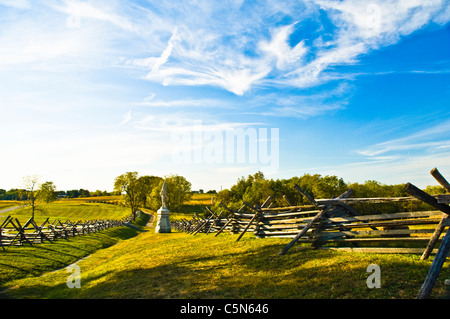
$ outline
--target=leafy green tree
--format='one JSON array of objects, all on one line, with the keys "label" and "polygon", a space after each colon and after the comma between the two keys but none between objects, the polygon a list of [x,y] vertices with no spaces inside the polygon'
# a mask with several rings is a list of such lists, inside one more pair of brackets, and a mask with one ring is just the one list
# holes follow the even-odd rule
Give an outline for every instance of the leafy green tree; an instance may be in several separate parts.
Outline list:
[{"label": "leafy green tree", "polygon": [[191,184],[185,177],[177,175],[171,175],[165,178],[168,195],[168,205],[169,209],[174,210],[174,211],[179,210],[184,203],[192,198]]},{"label": "leafy green tree", "polygon": [[161,199],[160,194],[164,181],[166,182],[166,186],[168,195],[168,200],[167,205],[169,210],[176,211],[180,209],[184,203],[192,197],[191,184],[185,177],[177,175],[170,175],[165,177],[165,180],[161,179],[157,187],[153,188],[150,194],[149,199],[150,207],[154,210],[158,210],[161,206]]},{"label": "leafy green tree", "polygon": [[121,193],[123,196],[126,204],[130,207],[131,213],[134,220],[136,217],[136,212],[138,208],[139,202],[139,190],[140,184],[138,181],[138,172],[128,172],[117,177],[116,177],[114,185],[114,190]]},{"label": "leafy green tree", "polygon": [[437,185],[431,186],[430,185],[426,187],[425,192],[431,195],[437,195],[446,194],[446,190],[441,186]]},{"label": "leafy green tree", "polygon": [[251,180],[251,185],[247,187],[243,196],[243,201],[261,206],[266,199],[270,196],[274,196],[275,192],[271,187],[270,181],[265,179],[262,173],[259,172],[253,176],[249,176],[250,182]]},{"label": "leafy green tree", "polygon": [[38,196],[43,202],[48,203],[55,201],[57,198],[56,186],[51,182],[46,182],[40,185],[39,192]]},{"label": "leafy green tree", "polygon": [[158,190],[159,184],[160,186],[162,180],[163,180],[161,177],[144,175],[138,178],[138,185],[139,183],[138,191],[138,195],[137,193],[139,204],[143,207],[147,207],[148,203],[148,200],[153,190],[154,189]]}]

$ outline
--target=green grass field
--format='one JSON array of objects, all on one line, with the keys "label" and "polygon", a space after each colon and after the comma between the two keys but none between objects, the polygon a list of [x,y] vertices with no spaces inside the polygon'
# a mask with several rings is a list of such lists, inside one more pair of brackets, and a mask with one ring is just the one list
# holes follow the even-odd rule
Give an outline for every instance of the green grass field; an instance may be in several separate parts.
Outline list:
[{"label": "green grass field", "polygon": [[[75,221],[82,220],[107,219],[121,219],[130,215],[130,209],[125,207],[116,205],[97,203],[88,203],[81,201],[80,202],[74,201],[57,201],[55,202],[38,206],[38,209],[35,214],[35,220],[39,223],[43,223],[48,217],[51,222],[56,219],[64,221],[67,220]],[[24,207],[4,214],[3,216],[11,215],[12,217],[17,218],[22,222],[28,220],[31,216],[31,211],[29,207]]]},{"label": "green grass field", "polygon": [[[65,269],[48,273],[39,277],[28,277],[6,282],[5,285],[11,287],[6,296],[10,298],[153,298],[180,298],[184,299],[223,298],[257,298],[280,299],[327,298],[331,299],[344,298],[354,299],[369,298],[389,299],[394,298],[415,298],[430,266],[432,261],[420,261],[418,255],[405,255],[369,254],[329,251],[296,249],[284,256],[276,257],[281,248],[286,244],[286,239],[258,239],[249,234],[244,236],[241,241],[235,242],[237,235],[224,234],[218,237],[202,234],[194,236],[183,233],[155,234],[152,228],[146,228],[146,231],[126,240],[120,240],[115,245],[93,252],[88,258],[78,262],[81,272],[81,289],[69,289],[66,284],[68,274]],[[366,284],[367,274],[366,269],[369,264],[378,264],[381,269],[382,285],[380,289],[369,289]],[[444,279],[449,277],[448,266],[443,268],[438,282],[433,291],[433,297],[438,298],[445,293]]]},{"label": "green grass field", "polygon": [[[127,227],[121,227],[83,236],[33,246],[11,247],[0,253],[0,285],[6,290],[0,296],[4,298],[71,298],[75,299],[140,298],[160,299],[179,298],[183,299],[226,298],[308,299],[313,298],[341,299],[408,299],[415,298],[433,260],[421,261],[419,255],[381,254],[370,254],[306,249],[298,245],[286,255],[277,257],[278,253],[290,240],[273,238],[259,239],[248,233],[239,242],[235,241],[238,235],[224,234],[218,236],[199,234],[195,236],[178,232],[167,234],[155,234],[152,225],[144,226],[147,220],[145,216],[135,223],[142,231]],[[70,219],[117,218],[127,216],[129,212],[123,207],[104,204],[75,203],[66,201],[53,203],[47,207],[47,213],[54,217]],[[69,289],[66,284],[69,273],[63,268],[77,261],[81,271],[81,289]],[[366,284],[368,274],[366,270],[371,263],[381,267],[381,289],[369,289]],[[443,282],[450,276],[447,262],[444,266],[432,294],[432,298],[440,298],[448,293]],[[27,218],[25,211],[13,211],[17,216]],[[184,213],[187,218],[190,212],[188,208]],[[192,202],[191,207],[198,203]]]}]

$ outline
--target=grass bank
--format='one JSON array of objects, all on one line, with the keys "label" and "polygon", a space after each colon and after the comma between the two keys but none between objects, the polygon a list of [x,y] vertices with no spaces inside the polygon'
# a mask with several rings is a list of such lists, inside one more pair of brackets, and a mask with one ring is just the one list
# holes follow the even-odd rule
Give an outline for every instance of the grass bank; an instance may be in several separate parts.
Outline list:
[{"label": "grass bank", "polygon": [[[20,247],[12,246],[6,247],[4,251],[0,251],[0,286],[7,286],[7,282],[23,278],[34,278],[44,274],[67,266],[97,251],[114,245],[123,240],[131,238],[140,233],[140,231],[131,227],[121,226],[123,227],[112,228],[98,232],[76,237],[70,237],[66,239],[59,239],[51,243],[47,242],[30,246],[26,244]],[[100,219],[117,219],[128,216],[128,210],[111,205],[101,204],[92,204],[88,205],[80,204],[77,205],[56,203],[46,206],[46,211],[49,215],[38,214],[37,219],[44,220],[47,218],[55,218],[77,220]],[[21,220],[29,218],[29,212],[25,209],[19,209],[10,214]],[[148,220],[148,215],[145,215],[132,224],[139,228],[146,224]]]},{"label": "grass bank", "polygon": [[[6,296],[12,298],[85,298],[89,299],[124,298],[180,298],[184,299],[221,298],[239,298],[298,299],[311,298],[350,299],[373,298],[389,299],[394,298],[415,298],[431,264],[431,260],[422,262],[419,255],[391,255],[354,253],[331,251],[294,249],[284,256],[276,257],[281,248],[287,243],[287,239],[258,239],[246,234],[241,241],[235,242],[237,235],[224,234],[218,237],[202,234],[194,236],[183,233],[155,234],[152,228],[147,228],[145,232],[125,241],[121,241],[108,248],[96,251],[87,258],[77,263],[81,270],[81,289],[69,289],[66,284],[68,275],[66,269],[52,272],[36,278],[29,277],[16,280],[10,280],[6,284],[11,287]],[[381,289],[369,289],[365,283],[369,274],[365,271],[370,264],[378,264],[381,269]],[[432,293],[437,298],[445,293],[444,280],[449,277],[447,262]]]}]

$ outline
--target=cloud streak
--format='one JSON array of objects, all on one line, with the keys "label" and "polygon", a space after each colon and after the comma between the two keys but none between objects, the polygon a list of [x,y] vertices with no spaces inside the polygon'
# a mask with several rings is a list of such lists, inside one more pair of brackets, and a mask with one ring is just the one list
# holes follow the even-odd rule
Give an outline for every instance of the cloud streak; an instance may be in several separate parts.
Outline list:
[{"label": "cloud streak", "polygon": [[[148,80],[161,83],[165,85],[212,86],[220,87],[237,95],[243,95],[255,87],[271,85],[280,85],[303,88],[322,84],[342,76],[329,73],[331,67],[357,64],[360,57],[381,47],[397,43],[402,36],[408,35],[431,23],[443,24],[449,22],[450,17],[447,13],[449,4],[442,0],[412,1],[402,1],[382,0],[369,2],[348,0],[339,2],[315,0],[303,2],[309,16],[302,15],[288,6],[282,10],[278,6],[279,14],[296,22],[285,25],[280,23],[267,27],[263,25],[265,19],[264,10],[255,10],[260,14],[253,22],[253,29],[266,31],[257,33],[245,30],[244,28],[229,30],[216,27],[213,21],[218,10],[212,10],[210,6],[198,7],[198,12],[191,8],[189,12],[197,15],[201,12],[204,23],[199,26],[184,20],[179,21],[179,32],[173,33],[161,55],[142,59],[129,59],[127,64],[142,68],[144,60],[148,62],[147,68],[151,71],[144,77]],[[316,34],[305,34],[299,19],[315,22],[317,10],[324,10],[332,27],[327,32],[332,37],[326,41]],[[245,28],[247,19],[241,16],[238,8],[227,12],[220,11],[225,24],[231,19],[231,15],[236,19],[242,19]],[[235,45],[238,38],[243,40],[241,45]],[[175,10],[175,17],[183,16]],[[174,38],[178,39],[174,46]]]}]

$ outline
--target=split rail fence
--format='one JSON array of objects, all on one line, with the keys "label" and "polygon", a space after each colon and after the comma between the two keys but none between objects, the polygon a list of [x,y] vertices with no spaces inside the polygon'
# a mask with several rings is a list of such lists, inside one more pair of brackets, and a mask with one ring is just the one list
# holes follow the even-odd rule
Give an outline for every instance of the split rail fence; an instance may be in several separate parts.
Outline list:
[{"label": "split rail fence", "polygon": [[[209,218],[201,218],[197,215],[190,220],[184,219],[171,222],[171,227],[194,235],[202,233],[219,235],[224,232],[238,234],[238,242],[246,232],[251,232],[259,238],[282,237],[291,239],[278,255],[283,255],[297,243],[307,244],[317,249],[335,249],[359,252],[388,253],[405,253],[422,254],[420,259],[427,259],[431,254],[435,254],[432,266],[420,292],[418,298],[428,297],[450,249],[450,231],[443,231],[450,223],[448,216],[450,212],[450,195],[431,196],[410,183],[406,183],[405,190],[411,197],[361,198],[348,198],[354,193],[351,189],[336,198],[330,199],[315,199],[296,184],[295,189],[308,199],[311,205],[294,206],[284,197],[289,206],[283,207],[271,207],[271,196],[260,206],[244,202],[240,209],[234,210],[221,203],[222,212],[218,215],[207,208]],[[428,204],[433,209],[426,211],[412,211],[387,214],[376,213],[378,203],[420,202]],[[435,167],[430,173],[450,194],[450,185]],[[362,203],[369,204],[373,209],[374,213],[361,215],[353,206]],[[224,212],[228,212],[228,218],[220,218]],[[434,248],[439,245],[439,249]]]},{"label": "split rail fence", "polygon": [[[285,253],[296,243],[310,244],[315,248],[325,248],[342,249],[365,252],[392,253],[423,253],[430,238],[444,216],[443,212],[439,210],[410,212],[402,212],[390,214],[380,214],[360,215],[356,210],[352,208],[352,204],[362,203],[379,204],[384,203],[418,201],[413,197],[389,198],[346,198],[352,191],[348,191],[342,198],[314,200],[314,205],[291,206],[273,208],[266,204],[260,207],[246,203],[236,212],[222,204],[223,210],[229,212],[229,218],[221,218],[208,209],[210,216],[206,218],[201,218],[197,215],[190,220],[183,219],[171,222],[171,227],[194,235],[201,233],[218,235],[224,232],[239,234],[238,241],[246,233],[251,233],[260,238],[276,237],[291,238],[291,244],[286,246],[281,254]],[[400,246],[401,242],[409,244]]]},{"label": "split rail fence", "polygon": [[45,241],[52,242],[60,238],[66,239],[70,237],[80,236],[86,234],[94,233],[105,229],[123,226],[131,221],[132,216],[119,220],[102,220],[80,221],[77,222],[56,220],[50,222],[48,218],[41,224],[39,225],[31,218],[22,225],[18,219],[10,216],[0,222],[0,245],[4,251],[6,246],[21,246],[25,244],[33,245],[45,242]]}]

